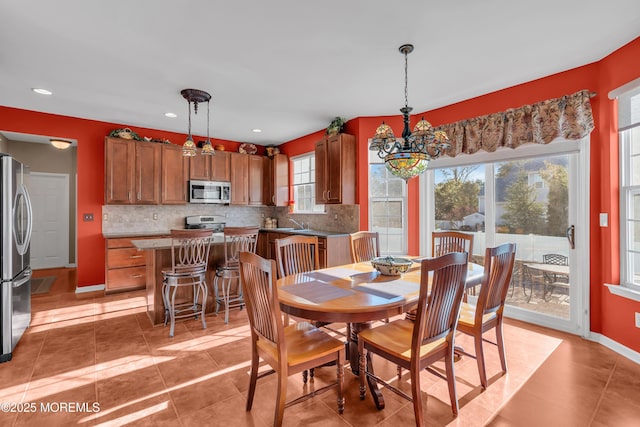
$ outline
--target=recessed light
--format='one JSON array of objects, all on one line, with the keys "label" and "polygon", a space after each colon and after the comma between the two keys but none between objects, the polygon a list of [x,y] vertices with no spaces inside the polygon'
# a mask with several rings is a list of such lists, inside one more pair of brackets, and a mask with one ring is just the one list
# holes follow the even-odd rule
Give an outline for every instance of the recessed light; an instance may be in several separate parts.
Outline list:
[{"label": "recessed light", "polygon": [[164,114],[166,117],[171,118],[176,118],[177,116],[177,114],[169,112],[168,112]]},{"label": "recessed light", "polygon": [[262,129],[255,128],[251,130],[253,131],[251,132],[257,133],[261,133],[262,131]]},{"label": "recessed light", "polygon": [[39,94],[44,95],[52,95],[52,92],[48,90],[41,88],[32,88],[32,91]]}]

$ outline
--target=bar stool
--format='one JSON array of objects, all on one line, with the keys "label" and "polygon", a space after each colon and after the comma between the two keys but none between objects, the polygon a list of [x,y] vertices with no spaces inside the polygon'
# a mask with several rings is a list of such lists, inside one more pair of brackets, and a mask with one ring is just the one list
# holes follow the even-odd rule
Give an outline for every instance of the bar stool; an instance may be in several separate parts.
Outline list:
[{"label": "bar stool", "polygon": [[[244,307],[244,301],[240,279],[239,264],[239,252],[247,252],[256,253],[256,248],[259,229],[256,225],[256,227],[225,227],[224,232],[224,246],[225,260],[224,264],[216,269],[213,285],[216,305],[215,313],[218,314],[220,306],[224,306],[225,314],[224,324],[228,324],[229,308]],[[236,284],[234,289],[231,285],[235,282]]]},{"label": "bar stool", "polygon": [[[207,295],[206,276],[212,230],[171,230],[171,237],[172,243],[171,250],[172,268],[162,270],[163,278],[162,292],[165,311],[165,317],[164,326],[170,321],[170,337],[174,337],[175,320],[194,316],[196,320],[199,314],[202,321],[203,329],[206,329],[205,310]],[[180,299],[176,302],[177,289],[191,287],[192,294],[185,300],[184,296],[187,292],[182,292],[178,295]],[[199,303],[200,295],[203,299]]]}]

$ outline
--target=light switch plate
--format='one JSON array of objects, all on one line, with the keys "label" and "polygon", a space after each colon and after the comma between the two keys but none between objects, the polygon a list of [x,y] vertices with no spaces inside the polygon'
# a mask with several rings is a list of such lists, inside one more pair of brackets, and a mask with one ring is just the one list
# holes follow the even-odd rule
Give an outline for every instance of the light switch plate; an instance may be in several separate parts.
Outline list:
[{"label": "light switch plate", "polygon": [[608,214],[606,213],[600,213],[599,218],[601,228],[602,227],[608,227]]},{"label": "light switch plate", "polygon": [[638,312],[636,312],[635,315],[635,326],[638,328],[640,328],[640,313]]}]

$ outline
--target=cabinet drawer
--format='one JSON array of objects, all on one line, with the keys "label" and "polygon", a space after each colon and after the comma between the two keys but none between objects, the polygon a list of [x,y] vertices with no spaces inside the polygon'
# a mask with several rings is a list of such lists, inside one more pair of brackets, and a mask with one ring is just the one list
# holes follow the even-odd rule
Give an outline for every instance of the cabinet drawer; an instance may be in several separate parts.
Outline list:
[{"label": "cabinet drawer", "polygon": [[140,251],[135,247],[133,248],[125,248],[109,249],[107,252],[107,269],[140,266],[146,266],[145,251]]},{"label": "cabinet drawer", "polygon": [[107,291],[116,289],[135,288],[144,288],[146,285],[146,266],[135,267],[107,270]]},{"label": "cabinet drawer", "polygon": [[107,249],[118,248],[128,248],[133,247],[133,246],[131,242],[131,238],[110,238],[108,239],[107,240]]}]

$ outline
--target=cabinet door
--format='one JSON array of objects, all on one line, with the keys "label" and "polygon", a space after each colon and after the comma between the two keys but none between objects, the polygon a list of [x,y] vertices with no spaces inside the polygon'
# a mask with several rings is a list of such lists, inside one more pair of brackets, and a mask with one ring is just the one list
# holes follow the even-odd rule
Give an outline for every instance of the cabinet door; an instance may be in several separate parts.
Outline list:
[{"label": "cabinet door", "polygon": [[211,158],[211,179],[215,181],[230,181],[230,153],[223,151],[215,151],[215,154]]},{"label": "cabinet door", "polygon": [[162,147],[162,159],[161,200],[161,204],[187,204],[188,171],[188,157],[182,156],[182,147],[171,144],[164,144]]},{"label": "cabinet door", "polygon": [[133,203],[135,155],[134,143],[123,139],[106,137],[105,142],[105,204],[128,204]]},{"label": "cabinet door", "polygon": [[327,139],[322,140],[317,142],[315,146],[315,153],[316,193],[315,195],[317,204],[325,204],[327,201],[326,197],[327,189],[326,181],[327,171]]},{"label": "cabinet door", "polygon": [[135,170],[135,204],[158,204],[160,200],[161,168],[161,146],[155,143],[139,142],[135,142],[135,161],[136,165]]},{"label": "cabinet door", "polygon": [[248,158],[248,171],[249,175],[248,186],[248,194],[249,196],[248,205],[264,205],[263,183],[264,175],[265,158],[261,156],[249,155]]},{"label": "cabinet door", "polygon": [[326,164],[325,168],[326,174],[325,180],[326,184],[326,194],[324,197],[326,201],[325,203],[341,203],[342,197],[342,154],[340,133],[328,138],[326,148]]},{"label": "cabinet door", "polygon": [[272,201],[275,206],[288,206],[289,196],[289,160],[287,156],[283,154],[275,154],[271,162],[273,170],[272,173]]},{"label": "cabinet door", "polygon": [[207,155],[201,155],[201,150],[199,149],[197,150],[198,154],[195,156],[189,157],[189,180],[211,180],[211,156]]},{"label": "cabinet door", "polygon": [[230,176],[231,180],[231,198],[230,205],[248,205],[248,182],[249,178],[248,173],[248,155],[237,153],[231,153],[230,166],[231,164],[231,172]]}]

